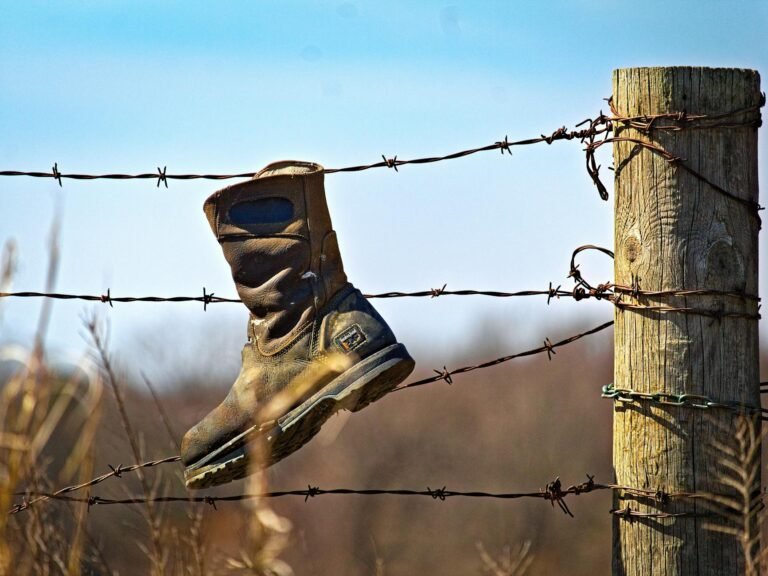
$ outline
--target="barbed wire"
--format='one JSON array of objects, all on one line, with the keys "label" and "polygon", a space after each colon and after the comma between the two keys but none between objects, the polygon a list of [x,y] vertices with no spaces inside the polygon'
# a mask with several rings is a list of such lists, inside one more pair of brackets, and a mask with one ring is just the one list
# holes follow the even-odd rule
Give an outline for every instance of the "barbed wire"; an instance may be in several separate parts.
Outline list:
[{"label": "barbed wire", "polygon": [[[203,288],[203,296],[173,296],[169,297],[149,296],[113,296],[109,288],[105,294],[98,295],[93,294],[53,293],[30,291],[8,292],[0,292],[0,298],[44,298],[64,300],[76,300],[96,302],[107,304],[143,302],[148,303],[166,303],[199,302],[204,304],[204,311],[209,304],[224,303],[243,303],[239,298],[229,298],[216,296],[213,292],[209,293]],[[554,298],[567,297],[575,298],[579,300],[590,297],[581,293],[561,289],[561,286],[553,286],[551,282],[547,289],[539,290],[524,290],[513,292],[468,289],[458,290],[448,290],[446,283],[440,288],[410,292],[396,291],[362,295],[367,299],[385,299],[409,297],[419,297],[436,298],[442,296],[484,296],[500,298],[543,296],[547,296],[547,304]]]},{"label": "barbed wire", "polygon": [[[499,150],[503,156],[505,152],[512,156],[511,148],[521,146],[543,143],[551,144],[556,141],[577,139],[583,143],[590,142],[609,129],[608,125],[595,125],[591,119],[587,119],[575,126],[575,128],[588,124],[589,128],[568,130],[565,126],[558,128],[549,135],[510,141],[508,137],[488,145],[463,150],[445,155],[405,159],[399,159],[397,155],[390,157],[382,155],[382,161],[339,168],[324,168],[324,174],[356,172],[379,168],[389,168],[398,171],[399,166],[428,164],[461,158],[484,152]],[[73,173],[63,173],[59,170],[58,163],[54,163],[51,171],[32,171],[10,170],[0,171],[0,176],[22,176],[36,178],[53,178],[62,186],[62,179],[85,180],[107,179],[112,180],[155,180],[158,188],[162,183],[167,189],[169,180],[220,180],[254,178],[259,172],[246,172],[226,174],[168,174],[166,165],[154,172],[132,174],[120,173],[95,174]],[[599,188],[601,197],[607,198],[607,191]]]},{"label": "barbed wire", "polygon": [[[577,301],[591,299],[608,301],[621,310],[630,310],[661,313],[684,313],[715,318],[738,318],[754,320],[762,319],[760,313],[730,312],[717,309],[711,310],[693,307],[651,306],[626,302],[622,298],[622,294],[638,297],[681,296],[696,296],[711,295],[740,298],[760,302],[759,296],[744,293],[702,289],[660,290],[649,291],[608,282],[589,289],[584,289],[578,286],[572,290],[563,290],[560,286],[554,287],[551,283],[547,290],[525,290],[513,292],[468,289],[464,290],[447,290],[445,285],[441,288],[410,292],[391,292],[376,294],[363,294],[366,299],[384,299],[414,297],[436,298],[442,296],[483,296],[501,298],[547,296],[547,305],[554,299],[571,298]],[[103,303],[113,307],[114,303],[179,303],[198,302],[203,304],[203,308],[206,312],[208,305],[220,303],[242,303],[241,299],[220,297],[203,289],[203,296],[111,296],[111,288],[103,295],[92,294],[52,293],[32,291],[0,292],[0,298],[42,298],[62,300],[76,300]]]},{"label": "barbed wire", "polygon": [[[53,492],[37,494],[35,498],[27,500],[13,507],[11,513],[16,513],[29,507],[39,502],[51,499],[61,499],[70,493],[94,486],[111,478],[122,478],[123,473],[135,472],[137,470],[155,467],[164,464],[178,462],[181,460],[180,456],[170,456],[162,458],[125,466],[119,464],[115,467],[108,464],[110,471],[85,482],[64,487]],[[22,495],[18,493],[14,495]]]},{"label": "barbed wire", "polygon": [[[108,498],[89,494],[83,498],[60,493],[28,492],[15,494],[88,505],[89,512],[92,506],[121,505],[133,505],[151,503],[201,503],[209,505],[217,510],[217,503],[238,502],[264,498],[303,497],[305,502],[312,498],[331,495],[428,497],[434,500],[444,501],[451,498],[515,500],[522,499],[538,499],[550,502],[552,508],[556,505],[566,516],[575,517],[566,501],[566,497],[608,490],[619,493],[620,498],[631,496],[652,500],[661,510],[654,512],[641,512],[631,509],[629,505],[620,509],[613,509],[608,512],[627,520],[638,518],[674,518],[698,516],[716,516],[712,513],[682,512],[667,512],[662,509],[673,500],[693,500],[703,498],[710,501],[718,495],[697,492],[653,490],[608,483],[597,483],[592,475],[587,474],[587,481],[564,488],[559,477],[537,491],[519,492],[498,492],[451,490],[445,484],[442,488],[410,489],[405,488],[387,489],[322,488],[308,484],[306,489],[245,493],[223,496],[167,496]],[[8,515],[15,515],[29,507],[30,502],[25,499],[10,510]]]},{"label": "barbed wire", "polygon": [[[464,491],[448,489],[445,485],[441,488],[411,489],[400,488],[396,489],[369,489],[335,488],[325,489],[309,484],[306,489],[247,493],[223,496],[164,496],[117,498],[107,498],[88,494],[84,497],[77,497],[59,493],[29,492],[23,494],[40,498],[85,504],[89,507],[109,505],[131,505],[151,503],[202,503],[210,505],[215,509],[218,502],[237,502],[264,498],[303,497],[305,502],[314,497],[332,495],[429,497],[434,500],[444,501],[450,498],[495,499],[507,500],[520,499],[542,499],[550,502],[553,508],[557,506],[566,516],[575,517],[566,502],[566,497],[607,490],[622,492],[627,495],[651,498],[660,506],[664,506],[674,499],[711,498],[710,495],[687,492],[669,492],[637,488],[614,484],[595,483],[594,476],[587,474],[587,481],[564,488],[559,477],[547,484],[537,491],[515,492]],[[9,511],[10,516],[26,509],[31,503],[26,500],[16,505]],[[658,512],[659,517],[673,517],[664,512]],[[624,509],[625,515],[633,515]]]},{"label": "barbed wire", "polygon": [[691,518],[712,517],[717,515],[709,512],[686,511],[680,512],[643,512],[632,509],[629,505],[624,508],[610,510],[609,513],[621,519],[626,520],[631,522],[637,519],[644,518],[649,519],[653,518],[657,519],[678,518]]},{"label": "barbed wire", "polygon": [[737,318],[753,320],[761,320],[759,304],[755,313],[717,309],[709,309],[685,306],[649,305],[624,301],[624,297],[631,297],[638,301],[643,298],[670,296],[720,296],[752,301],[758,304],[761,300],[759,296],[742,291],[726,291],[711,289],[681,289],[645,290],[640,288],[640,279],[633,273],[632,278],[632,285],[629,286],[608,282],[594,286],[584,278],[576,261],[576,257],[583,252],[593,250],[614,258],[614,252],[607,248],[589,244],[578,247],[573,251],[570,263],[569,277],[574,279],[576,285],[573,291],[573,299],[588,298],[604,299],[610,302],[620,311],[629,310],[664,314],[669,313],[681,313],[709,317],[717,319],[730,318]]},{"label": "barbed wire", "polygon": [[[750,209],[750,213],[761,223],[759,213],[763,208],[758,202],[744,198],[722,187],[691,167],[684,158],[676,155],[657,144],[636,138],[617,135],[624,129],[631,128],[648,137],[655,131],[670,131],[674,132],[693,129],[734,128],[742,127],[759,128],[762,124],[761,109],[766,103],[766,93],[761,93],[757,104],[724,113],[711,115],[705,114],[692,115],[685,111],[652,115],[646,115],[631,117],[620,117],[611,97],[607,99],[613,118],[607,119],[615,136],[588,143],[587,148],[591,148],[592,158],[596,149],[605,144],[617,142],[630,142],[661,156],[670,164],[679,167],[718,193]],[[757,117],[739,122],[731,122],[726,120],[756,111]],[[659,125],[659,120],[670,120],[671,124]],[[613,130],[613,124],[620,124],[619,130]]]},{"label": "barbed wire", "polygon": [[[459,158],[486,151],[497,150],[511,154],[511,147],[563,140],[577,139],[586,146],[586,169],[604,200],[608,198],[607,190],[600,180],[594,152],[608,142],[631,142],[660,155],[670,163],[683,169],[717,192],[754,210],[755,216],[761,208],[756,202],[742,198],[711,181],[687,165],[683,159],[655,144],[636,138],[608,135],[615,132],[614,124],[632,128],[650,136],[651,131],[760,126],[759,110],[766,103],[764,94],[759,105],[719,115],[687,115],[683,112],[650,116],[620,117],[615,112],[613,117],[603,115],[578,123],[577,127],[587,124],[588,128],[568,131],[564,126],[547,136],[509,142],[508,137],[489,145],[440,156],[400,160],[395,156],[372,164],[325,170],[325,173],[352,172],[384,167],[397,171],[400,165],[432,163]],[[110,472],[86,482],[24,500],[9,511],[14,514],[26,509],[36,502],[53,499],[84,502],[89,505],[132,504],[150,501],[196,501],[208,503],[260,497],[301,496],[308,498],[326,494],[391,495],[426,496],[441,500],[454,496],[493,498],[542,498],[558,505],[564,513],[573,516],[564,501],[564,496],[602,489],[635,490],[648,496],[648,491],[611,485],[596,485],[590,476],[588,482],[562,489],[559,479],[538,492],[518,493],[497,493],[449,491],[445,487],[435,490],[360,490],[340,488],[325,490],[310,485],[306,490],[273,492],[257,495],[240,495],[220,497],[184,497],[162,496],[151,498],[108,499],[89,495],[85,498],[72,497],[69,493],[93,486],[113,477],[120,478],[123,473],[181,460],[177,455],[126,467],[111,468]],[[621,301],[622,293],[635,296],[721,295],[760,300],[753,295],[707,290],[674,290],[643,292],[635,278],[631,287],[608,283],[592,286],[583,278],[574,261],[576,254],[585,249],[597,249],[613,256],[611,251],[593,246],[586,246],[575,250],[571,264],[571,275],[577,283],[572,292],[549,286],[548,291],[525,291],[514,293],[469,290],[449,291],[445,288],[416,292],[391,292],[366,296],[370,298],[417,297],[435,297],[443,295],[483,295],[501,297],[546,295],[549,300],[565,296],[580,300],[586,298],[604,299],[623,309],[700,314],[719,318],[738,317],[757,319],[760,315],[667,306],[646,306]],[[154,179],[168,187],[168,179],[183,180],[202,179],[221,180],[253,177],[257,173],[223,174],[167,174],[166,167],[154,173],[132,174],[63,174],[55,163],[51,172],[0,171],[0,176],[25,176],[56,179],[61,187],[63,178],[78,180],[109,179]],[[434,370],[436,375],[397,387],[397,391],[443,380],[450,384],[455,375],[489,367],[518,358],[545,353],[551,361],[555,349],[610,327],[615,322],[609,321],[587,331],[553,343],[547,338],[540,347],[478,364],[451,370]],[[196,301],[205,304],[240,301],[208,294],[203,288],[203,297],[112,297],[109,289],[104,296],[33,292],[0,293],[0,297],[40,297],[97,301],[111,305],[115,302],[173,302]],[[678,395],[676,404],[701,408],[734,408],[702,397],[683,400]],[[684,517],[692,513],[640,513],[627,508],[610,512],[623,517]],[[756,110],[759,118],[746,122],[720,122],[733,116]],[[648,398],[633,391],[632,400]],[[658,125],[660,119],[670,120],[672,124]],[[665,397],[668,403],[675,401]]]},{"label": "barbed wire", "polygon": [[[612,485],[596,484],[593,476],[587,475],[587,481],[564,488],[559,478],[547,483],[545,487],[537,491],[521,492],[494,492],[449,490],[446,486],[436,489],[371,489],[336,488],[324,489],[317,486],[308,485],[307,489],[280,491],[273,491],[254,494],[240,494],[225,496],[157,496],[148,498],[134,497],[118,499],[104,498],[97,496],[75,497],[64,494],[29,493],[50,499],[87,504],[89,507],[103,505],[124,505],[143,504],[148,502],[167,503],[173,502],[204,503],[214,506],[218,502],[233,502],[264,498],[276,498],[292,496],[304,497],[305,501],[315,497],[329,495],[345,495],[374,496],[385,495],[427,497],[442,501],[452,498],[522,499],[526,498],[543,499],[557,505],[567,515],[574,517],[564,500],[568,495],[578,495],[598,490],[614,489]],[[10,514],[15,514],[26,508],[22,502],[11,509]]]},{"label": "barbed wire", "polygon": [[[443,296],[484,296],[501,298],[546,296],[548,305],[553,299],[572,298],[576,301],[589,299],[604,300],[611,303],[619,309],[661,313],[675,312],[713,317],[717,319],[728,318],[760,319],[759,313],[731,312],[720,309],[709,309],[661,305],[652,306],[624,301],[624,297],[631,297],[635,299],[670,296],[717,296],[735,298],[759,303],[761,299],[757,295],[741,292],[710,289],[681,289],[647,290],[641,289],[639,279],[633,274],[631,287],[611,282],[593,285],[584,278],[576,261],[578,254],[587,251],[598,251],[612,258],[615,254],[610,249],[590,244],[576,247],[572,253],[568,277],[573,278],[575,285],[571,291],[550,282],[547,288],[542,290],[522,290],[513,292],[469,289],[461,290],[448,290],[446,284],[439,288],[411,292],[395,291],[363,295],[369,299],[382,299],[412,297],[427,297],[431,299]],[[200,302],[206,311],[208,305],[218,303],[241,303],[241,299],[220,297],[202,287],[202,296],[112,296],[110,288],[105,295],[39,292],[35,291],[0,292],[0,298],[42,298],[99,302],[105,304],[142,302],[161,303]]]},{"label": "barbed wire", "polygon": [[444,365],[442,370],[434,369],[435,375],[399,386],[393,390],[395,392],[432,383],[443,380],[450,385],[453,381],[453,376],[498,365],[514,359],[546,353],[550,361],[556,353],[556,349],[567,345],[588,336],[604,330],[613,325],[615,321],[608,321],[584,332],[574,335],[552,343],[549,338],[545,338],[542,346],[531,349],[518,353],[497,358],[493,360],[474,365],[466,366],[449,371]]},{"label": "barbed wire", "polygon": [[[755,216],[762,208],[757,202],[742,198],[713,182],[689,166],[684,159],[666,150],[659,145],[636,138],[617,136],[622,128],[631,128],[649,137],[654,131],[678,131],[690,129],[711,129],[716,128],[759,127],[762,123],[760,110],[765,104],[765,94],[761,94],[761,98],[758,104],[720,114],[689,114],[684,111],[652,115],[621,116],[614,106],[612,97],[607,99],[613,116],[604,115],[601,110],[596,118],[588,118],[577,124],[570,130],[563,126],[546,135],[513,141],[509,140],[508,135],[494,143],[443,155],[400,160],[397,155],[389,157],[382,155],[382,161],[339,168],[324,168],[324,174],[356,172],[380,168],[394,169],[397,173],[399,166],[429,164],[462,158],[483,152],[496,151],[512,155],[511,148],[515,147],[575,139],[584,145],[585,163],[587,172],[603,200],[608,200],[608,191],[600,178],[600,167],[595,158],[595,153],[602,146],[608,143],[625,141],[632,142],[661,156],[670,163],[681,168],[721,194],[750,208]],[[63,179],[82,180],[108,179],[113,180],[126,180],[143,179],[155,180],[158,188],[162,183],[167,189],[169,180],[220,180],[254,178],[259,172],[245,172],[229,174],[167,174],[167,165],[154,172],[133,174],[117,173],[100,174],[62,173],[57,162],[50,171],[32,171],[10,170],[0,171],[0,176],[23,176],[37,178],[54,178],[61,187]],[[757,118],[737,122],[730,119],[756,111]],[[670,124],[659,124],[660,120],[668,120]]]}]

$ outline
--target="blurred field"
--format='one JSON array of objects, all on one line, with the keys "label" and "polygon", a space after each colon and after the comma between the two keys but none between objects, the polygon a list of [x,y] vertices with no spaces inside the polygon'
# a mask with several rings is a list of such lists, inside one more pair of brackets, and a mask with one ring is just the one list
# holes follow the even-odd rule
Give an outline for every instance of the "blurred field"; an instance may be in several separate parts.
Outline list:
[{"label": "blurred field", "polygon": [[[566,486],[584,481],[589,473],[599,482],[611,482],[611,402],[600,398],[600,387],[612,378],[612,329],[559,349],[550,361],[544,354],[455,377],[453,386],[442,382],[394,393],[357,414],[342,413],[332,418],[310,444],[268,471],[266,490],[304,489],[309,485],[325,488],[442,488],[496,492],[536,491],[558,476]],[[542,500],[434,499],[393,496],[357,496],[285,497],[265,502],[269,524],[286,518],[292,526],[287,540],[274,547],[296,574],[377,575],[446,574],[603,574],[610,573],[611,533],[611,495],[606,491],[567,498],[574,519]],[[144,506],[93,506],[86,514],[83,505],[46,501],[8,519],[7,538],[11,557],[27,559],[8,574],[77,574],[67,564],[79,517],[83,524],[81,574],[140,574],[289,573],[263,571],[237,559],[262,549],[266,533],[257,513],[251,503],[190,504],[185,502],[156,505],[158,555],[153,566],[152,538]],[[111,391],[105,385],[100,408],[91,413],[81,398],[69,404],[44,448],[17,478],[17,486],[57,487],[134,462]],[[168,413],[175,441],[224,396],[238,367],[233,350],[224,363],[197,377],[180,365],[178,380],[161,382],[160,403]],[[161,458],[178,452],[145,385],[120,374],[120,350],[113,350],[118,380],[144,459]],[[497,357],[500,346],[491,339],[489,348],[457,349],[450,355],[432,358],[422,343],[413,379],[429,375],[448,361],[451,368]],[[146,472],[155,495],[184,495],[180,464],[168,464]],[[37,399],[46,415],[66,388],[65,374],[51,370],[37,375],[31,389],[49,391]],[[115,498],[143,494],[135,473],[112,479],[79,494]],[[252,482],[240,481],[218,489],[195,494],[226,495],[257,491]],[[528,571],[504,570],[527,545]],[[90,461],[84,424],[99,416]],[[593,326],[591,322],[549,335],[553,341]],[[22,412],[23,402],[6,406],[7,425]],[[511,353],[540,344],[523,335]],[[1,375],[6,393],[12,380],[7,361]],[[70,469],[73,452],[81,458],[76,474]],[[173,360],[165,355],[169,375],[174,373]],[[86,395],[86,389],[78,384],[73,396]]]},{"label": "blurred field", "polygon": [[[587,473],[604,482],[611,481],[611,403],[600,398],[600,387],[612,379],[612,330],[559,349],[550,362],[545,354],[456,377],[452,387],[443,382],[392,394],[358,414],[334,416],[310,444],[267,472],[268,489],[305,489],[308,484],[325,488],[441,488],[492,491],[533,491],[559,476],[565,486],[583,481]],[[611,534],[611,494],[600,492],[568,498],[574,519],[544,501],[406,498],[395,496],[323,496],[308,500],[295,496],[266,502],[281,516],[293,526],[282,556],[296,574],[373,575],[520,573],[491,570],[488,557],[500,562],[530,541],[531,566],[525,574],[595,575],[610,572]],[[216,510],[204,504],[171,503],[158,508],[165,574],[212,573],[234,567],[224,559],[249,550],[252,511],[248,504],[218,503]],[[84,516],[83,573],[149,574],[150,535],[142,506],[95,506]],[[181,435],[221,399],[232,381],[224,375],[213,381],[187,377],[182,381],[163,383],[159,399],[169,413],[176,436]],[[11,554],[30,554],[36,549],[27,532],[33,520],[54,528],[64,558],[80,505],[48,501],[10,518],[7,529]],[[132,424],[139,433],[144,457],[151,459],[176,453],[152,399],[141,382],[121,382]],[[133,461],[110,392],[104,389],[101,421],[94,437],[93,476]],[[38,459],[37,473],[60,486],[62,467],[82,436],[83,409],[73,403]],[[447,358],[418,354],[416,378],[450,361],[450,367],[494,357],[499,350],[459,349]],[[173,464],[146,472],[158,494],[183,495],[180,466]],[[92,487],[90,495],[118,497],[142,492],[134,474]],[[209,493],[220,495],[248,491],[253,488],[243,480]],[[566,327],[550,339],[568,336],[592,325]],[[523,335],[519,349],[539,345],[536,335]],[[198,511],[202,514],[200,537],[193,535]],[[50,558],[51,574],[61,573]],[[28,485],[29,476],[20,478],[19,486]]]}]

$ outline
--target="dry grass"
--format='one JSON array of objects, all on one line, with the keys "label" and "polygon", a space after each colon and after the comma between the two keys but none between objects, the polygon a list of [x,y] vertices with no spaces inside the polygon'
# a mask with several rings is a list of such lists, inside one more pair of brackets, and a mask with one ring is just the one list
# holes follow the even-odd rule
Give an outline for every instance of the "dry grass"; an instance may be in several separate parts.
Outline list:
[{"label": "dry grass", "polygon": [[716,453],[722,472],[719,482],[720,488],[717,494],[708,495],[707,500],[710,509],[717,515],[715,520],[709,522],[704,526],[710,530],[726,534],[734,538],[740,543],[744,576],[759,576],[761,566],[766,560],[760,545],[760,528],[764,523],[762,492],[760,488],[761,454],[761,421],[755,417],[739,414],[736,419],[735,436],[735,444],[733,431],[723,428],[719,430],[721,439],[712,440],[712,450]]},{"label": "dry grass", "polygon": [[[157,505],[151,514],[140,507],[87,507],[56,502],[29,509],[48,516],[40,523],[31,523],[26,512],[12,519],[19,542],[23,531],[47,525],[69,541],[73,533],[68,517],[80,513],[92,535],[81,539],[83,573],[150,573],[160,570],[165,574],[290,574],[292,565],[297,574],[402,574],[427,573],[454,565],[459,573],[543,574],[557,568],[561,560],[556,556],[534,557],[533,550],[539,545],[551,546],[546,531],[559,540],[564,530],[565,553],[575,551],[566,543],[578,534],[591,541],[609,537],[609,524],[598,503],[574,501],[578,525],[557,515],[540,503],[408,501],[388,498],[344,499],[330,497],[305,503],[299,499],[218,505],[218,509],[199,504]],[[455,385],[395,395],[355,415],[344,413],[332,419],[314,442],[281,464],[213,493],[258,492],[267,488],[303,488],[309,483],[325,486],[391,487],[445,484],[462,489],[535,489],[558,474],[579,480],[585,471],[606,474],[610,436],[603,438],[597,429],[609,426],[610,404],[597,401],[591,378],[593,369],[567,370],[568,352],[561,352],[566,362],[546,365],[549,376],[532,398],[525,385],[544,367],[535,363],[498,370],[491,381],[475,375]],[[122,380],[101,336],[94,353],[101,366],[96,375],[111,391],[100,402],[104,417],[83,462],[97,461],[96,475],[111,465],[134,462],[133,444],[141,460],[173,454],[178,439],[173,431],[192,424],[217,401],[228,384],[222,381],[217,393],[194,393],[203,387],[189,383],[147,392]],[[127,476],[98,485],[91,493],[110,498],[128,494],[183,494],[180,466],[149,470],[144,480]],[[69,446],[82,445],[71,429],[66,435],[58,430],[52,453],[57,462]],[[597,547],[580,547],[583,566],[604,566],[608,555]],[[585,431],[582,422],[586,407],[596,405],[603,423]],[[537,416],[548,412],[560,415],[558,428]],[[508,542],[534,542],[507,554]],[[32,488],[28,476],[18,475],[17,487]],[[571,452],[567,460],[560,459],[563,445]],[[518,552],[526,552],[520,564],[515,564]],[[32,549],[18,548],[17,553],[29,555]],[[485,542],[481,553],[475,542]],[[46,470],[56,475],[57,465]],[[57,475],[54,485],[65,483]]]},{"label": "dry grass", "polygon": [[[46,451],[57,439],[57,432],[67,426],[78,438],[57,464],[57,479],[64,482],[83,481],[92,475],[92,452],[98,428],[103,384],[86,359],[67,376],[51,372],[45,362],[44,341],[50,313],[50,305],[44,305],[39,320],[34,349],[27,351],[14,346],[0,349],[0,360],[17,366],[0,391],[0,506],[7,511],[16,499],[15,492],[23,486],[27,489],[45,491],[48,487],[48,461]],[[82,573],[84,563],[101,561],[101,552],[95,549],[92,558],[83,555],[83,542],[90,539],[86,526],[84,509],[71,510],[66,518],[43,506],[31,510],[28,521],[21,523],[14,517],[3,514],[0,520],[0,574],[56,574],[77,575]],[[48,271],[47,285],[52,286],[56,275],[57,257],[57,228],[54,224],[50,245],[52,256]],[[3,268],[0,272],[3,285],[10,285],[13,272],[13,249],[6,248]]]}]

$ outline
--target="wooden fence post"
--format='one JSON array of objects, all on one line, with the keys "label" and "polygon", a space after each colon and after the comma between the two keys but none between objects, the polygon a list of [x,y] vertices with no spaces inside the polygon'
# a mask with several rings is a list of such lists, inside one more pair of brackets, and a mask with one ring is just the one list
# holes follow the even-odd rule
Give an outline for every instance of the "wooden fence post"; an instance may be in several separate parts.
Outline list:
[{"label": "wooden fence post", "polygon": [[[757,132],[760,98],[758,73],[750,70],[677,67],[619,69],[614,71],[612,106],[621,117],[684,112],[687,117],[659,119],[648,129],[616,124],[614,136],[615,202],[615,282],[641,291],[625,291],[615,313],[615,387],[632,401],[615,400],[613,458],[616,484],[654,491],[730,494],[740,507],[740,493],[721,481],[738,476],[723,460],[738,458],[751,441],[737,434],[739,423],[750,421],[727,409],[690,406],[712,400],[760,407],[757,302],[753,297],[758,293]],[[754,527],[754,517],[744,523],[733,510],[729,520],[711,514],[725,509],[702,499],[634,496],[626,491],[617,491],[614,500],[613,574],[659,576],[752,574],[744,553],[755,555],[755,541],[742,548],[743,527]],[[685,406],[674,406],[628,393],[697,394],[707,398],[683,398]],[[759,422],[757,418],[757,460],[748,466],[757,476],[739,480],[750,497],[760,488]],[[644,295],[643,291],[705,290],[747,294]],[[621,308],[621,304],[690,309],[664,312]],[[694,120],[697,114],[718,115],[746,109],[742,113],[709,120]],[[671,153],[668,157],[633,140],[651,143]],[[735,452],[729,457],[720,442]],[[685,125],[687,129],[674,131],[667,128]],[[659,512],[681,515],[660,518]],[[713,523],[726,531],[712,530]]]}]

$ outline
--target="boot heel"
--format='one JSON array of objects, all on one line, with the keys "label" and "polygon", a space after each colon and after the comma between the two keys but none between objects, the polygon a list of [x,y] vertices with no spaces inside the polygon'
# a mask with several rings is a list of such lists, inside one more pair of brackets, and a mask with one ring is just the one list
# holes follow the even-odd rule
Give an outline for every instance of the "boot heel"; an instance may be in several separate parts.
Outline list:
[{"label": "boot heel", "polygon": [[324,422],[340,409],[358,411],[390,392],[410,374],[414,367],[414,361],[402,344],[395,343],[371,355],[338,376],[331,382],[307,400],[278,420],[277,432],[272,445],[272,453],[275,460],[281,459],[295,451],[317,433]]},{"label": "boot heel", "polygon": [[360,410],[383,397],[395,388],[410,375],[416,365],[402,344],[391,345],[391,350],[386,350],[385,358],[379,359],[377,365],[351,386],[353,390],[347,402],[342,401],[343,407],[355,412]]}]

